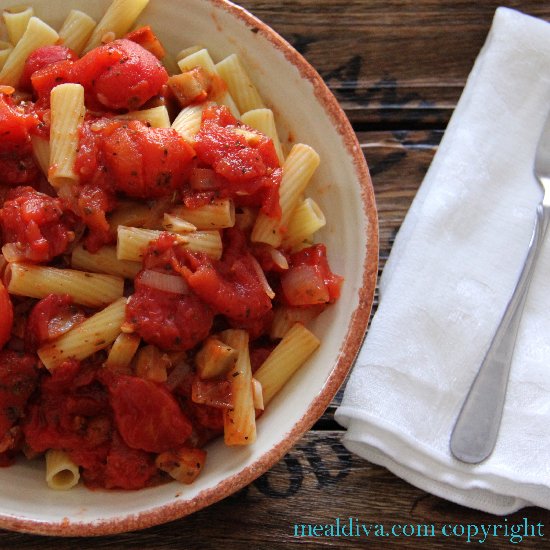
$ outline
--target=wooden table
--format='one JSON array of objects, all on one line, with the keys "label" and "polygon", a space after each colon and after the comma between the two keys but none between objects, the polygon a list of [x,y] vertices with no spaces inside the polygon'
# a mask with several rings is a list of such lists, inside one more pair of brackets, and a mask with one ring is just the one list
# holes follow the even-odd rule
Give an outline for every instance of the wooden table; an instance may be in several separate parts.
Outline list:
[{"label": "wooden table", "polygon": [[[380,249],[382,270],[400,225],[430,163],[477,54],[484,41],[497,5],[506,5],[550,21],[550,2],[538,0],[503,1],[485,0],[241,0],[241,4],[277,30],[305,56],[329,84],[354,125],[372,174],[380,221]],[[333,419],[334,410],[341,398],[342,390],[317,424],[280,463],[241,492],[189,517],[140,532],[92,539],[54,539],[0,531],[0,549],[7,548],[205,548],[285,548],[293,544],[346,547],[364,544],[403,546],[416,543],[419,548],[454,548],[466,540],[446,538],[440,534],[443,524],[498,524],[500,518],[460,507],[418,490],[387,471],[350,454],[340,443],[342,431]],[[294,524],[332,524],[337,516],[343,520],[352,517],[368,525],[383,524],[386,530],[393,525],[434,525],[436,536],[424,538],[294,538]],[[521,523],[525,517],[532,524],[543,523],[542,532],[550,529],[550,512],[530,507],[508,517],[508,523]],[[538,548],[550,545],[549,534],[542,539],[524,539],[520,546]],[[509,547],[510,541],[503,536],[486,542],[490,548]]]}]

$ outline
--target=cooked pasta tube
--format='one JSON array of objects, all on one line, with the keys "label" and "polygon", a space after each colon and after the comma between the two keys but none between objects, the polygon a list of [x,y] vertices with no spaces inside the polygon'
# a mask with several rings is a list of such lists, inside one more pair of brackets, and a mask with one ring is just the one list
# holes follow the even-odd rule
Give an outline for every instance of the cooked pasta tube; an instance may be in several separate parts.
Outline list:
[{"label": "cooked pasta tube", "polygon": [[261,132],[272,139],[279,161],[282,165],[284,161],[284,156],[281,144],[276,127],[273,112],[271,109],[265,108],[258,108],[245,112],[241,117],[241,121],[251,127]]},{"label": "cooked pasta tube", "polygon": [[195,53],[205,48],[204,47],[204,46],[197,45],[193,45],[183,49],[179,51],[176,55],[176,61],[178,62]]},{"label": "cooked pasta tube", "polygon": [[114,33],[115,38],[119,38],[128,32],[140,14],[147,5],[150,0],[113,0],[102,18],[93,31],[83,51],[87,52],[101,44],[103,36],[109,32]]},{"label": "cooked pasta tube", "polygon": [[8,42],[4,41],[0,41],[0,69],[3,67],[6,62],[7,59],[11,53],[13,49],[13,46]]},{"label": "cooked pasta tube", "polygon": [[40,47],[55,44],[58,39],[58,35],[56,31],[38,18],[33,16],[30,19],[23,35],[12,50],[0,72],[0,84],[4,85],[17,86],[21,77],[26,59],[33,51]]},{"label": "cooked pasta tube", "polygon": [[300,323],[296,323],[286,334],[265,361],[255,373],[254,376],[262,384],[264,404],[267,405],[275,395],[293,375],[297,369],[301,367],[313,352],[319,347],[320,343],[319,339]]},{"label": "cooked pasta tube", "polygon": [[14,45],[16,45],[24,34],[30,19],[34,14],[34,8],[27,6],[10,8],[3,11],[3,17],[10,42]]},{"label": "cooked pasta tube", "polygon": [[85,272],[71,269],[61,269],[52,267],[21,263],[10,263],[6,270],[5,276],[8,292],[17,295],[41,299],[50,294],[69,294],[75,303],[94,308],[104,307],[123,295],[124,281],[121,277],[116,277],[109,275]]},{"label": "cooked pasta tube", "polygon": [[219,199],[197,208],[188,208],[184,206],[176,206],[171,210],[171,214],[183,219],[194,225],[198,230],[219,229],[233,227],[235,224],[235,208],[232,199]]},{"label": "cooked pasta tube", "polygon": [[121,333],[116,338],[109,352],[106,362],[104,363],[104,367],[110,370],[123,370],[128,368],[138,349],[141,339],[137,334],[131,334]]},{"label": "cooked pasta tube", "polygon": [[142,268],[141,262],[134,262],[117,259],[116,246],[104,246],[96,252],[92,253],[86,250],[81,243],[73,249],[71,257],[71,265],[75,269],[97,273],[102,273],[124,278],[133,279]]},{"label": "cooked pasta tube", "polygon": [[170,128],[171,125],[169,115],[166,106],[159,106],[141,110],[133,111],[123,114],[117,115],[116,118],[123,120],[137,120],[149,123],[151,127],[158,128]]},{"label": "cooked pasta tube", "polygon": [[[163,232],[158,230],[145,229],[125,226],[119,226],[117,233],[117,259],[137,262],[141,261],[148,246],[154,241],[158,239]],[[187,236],[176,234],[179,242],[184,243],[188,242]]]},{"label": "cooked pasta tube", "polygon": [[117,337],[121,332],[121,326],[125,318],[126,298],[120,298],[112,304],[92,316],[54,341],[46,344],[37,350],[37,354],[48,370],[53,370],[69,358],[74,358],[78,360],[82,360],[99,351],[108,347]]},{"label": "cooked pasta tube", "polygon": [[35,135],[31,135],[31,143],[34,157],[41,169],[46,178],[48,175],[50,163],[50,142],[48,139]]},{"label": "cooked pasta tube", "polygon": [[171,127],[175,130],[189,143],[193,143],[196,135],[199,131],[201,126],[203,111],[213,103],[210,102],[206,102],[195,105],[191,105],[182,109],[174,121]]},{"label": "cooked pasta tube", "polygon": [[274,312],[273,319],[270,331],[270,338],[275,339],[282,339],[296,323],[300,323],[306,326],[316,317],[320,314],[324,306],[322,305],[318,307],[304,307],[282,306],[274,308]]},{"label": "cooked pasta tube", "polygon": [[183,247],[195,252],[202,252],[214,259],[220,259],[223,251],[223,246],[220,231],[195,231],[197,232],[192,232],[185,235],[188,241]]},{"label": "cooked pasta tube", "polygon": [[93,31],[96,26],[96,21],[87,14],[79,10],[73,9],[72,8],[59,31],[59,37],[65,46],[71,49],[80,55],[86,44],[90,38]]},{"label": "cooked pasta tube", "polygon": [[244,330],[229,329],[221,333],[220,337],[223,342],[238,351],[238,355],[236,363],[226,376],[231,384],[233,403],[233,409],[223,409],[224,427],[224,440],[227,445],[248,445],[254,442],[256,438],[256,431],[255,412],[253,399],[251,366],[249,352],[249,334]]},{"label": "cooked pasta tube", "polygon": [[116,210],[108,216],[110,230],[114,236],[116,233],[119,226],[142,227],[146,225],[150,218],[151,214],[151,210],[148,205],[140,202],[132,201],[120,201]]},{"label": "cooked pasta tube", "polygon": [[232,54],[215,65],[217,72],[226,83],[230,93],[234,100],[239,110],[244,113],[251,110],[265,107],[261,97],[242,64],[237,54]]},{"label": "cooked pasta tube", "polygon": [[58,189],[78,182],[79,177],[74,168],[79,142],[78,130],[84,119],[85,111],[83,86],[79,84],[65,83],[53,88],[50,95],[51,101],[50,155],[50,165],[48,175],[48,180],[53,187]]},{"label": "cooked pasta tube", "polygon": [[[188,71],[196,67],[200,67],[210,74],[216,77],[220,76],[212,59],[207,49],[203,48],[179,60],[178,65],[182,72]],[[234,100],[231,95],[225,88],[218,97],[211,98],[218,103],[227,106],[231,112],[235,117],[239,118],[240,114],[239,110]]]},{"label": "cooked pasta tube", "polygon": [[314,233],[326,225],[326,219],[323,212],[315,201],[310,198],[306,198],[294,210],[288,224],[287,231],[284,236],[282,243],[283,248],[292,248],[305,241],[311,241]]},{"label": "cooked pasta tube", "polygon": [[255,242],[263,242],[276,247],[280,246],[283,236],[282,231],[286,228],[300,197],[307,186],[320,161],[319,155],[309,146],[304,144],[295,144],[292,149],[283,166],[283,172],[279,192],[279,199],[281,210],[281,219],[270,218],[260,211],[251,235],[251,240]]},{"label": "cooked pasta tube", "polygon": [[46,467],[46,482],[51,489],[58,490],[68,490],[78,484],[80,477],[79,467],[70,459],[66,452],[60,450],[50,449],[45,453]]}]

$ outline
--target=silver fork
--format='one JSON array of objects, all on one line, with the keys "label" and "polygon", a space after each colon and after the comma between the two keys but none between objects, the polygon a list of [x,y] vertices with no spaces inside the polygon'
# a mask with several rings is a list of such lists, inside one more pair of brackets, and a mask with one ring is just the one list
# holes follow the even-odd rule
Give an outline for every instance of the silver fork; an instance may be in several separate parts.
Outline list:
[{"label": "silver fork", "polygon": [[549,115],[538,143],[534,165],[534,173],[544,190],[543,198],[537,208],[534,228],[525,262],[516,286],[476,377],[470,389],[452,432],[450,443],[451,452],[459,460],[469,463],[479,463],[488,457],[494,449],[500,425],[511,363],[519,325],[537,257],[549,225],[550,215],[550,115]]}]

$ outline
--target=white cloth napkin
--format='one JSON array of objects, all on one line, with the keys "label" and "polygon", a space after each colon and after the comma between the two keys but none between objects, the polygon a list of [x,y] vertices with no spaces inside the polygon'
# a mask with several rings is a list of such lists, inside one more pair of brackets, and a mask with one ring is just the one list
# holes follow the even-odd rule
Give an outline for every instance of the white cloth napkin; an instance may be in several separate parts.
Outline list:
[{"label": "white cloth napkin", "polygon": [[336,420],[349,429],[343,441],[347,448],[372,462],[386,466],[392,472],[424,490],[460,504],[493,513],[506,514],[531,504],[550,509],[550,236],[544,244],[524,312],[514,356],[499,438],[492,456],[479,465],[467,465],[452,458],[448,442],[455,421],[516,282],[525,257],[541,192],[532,171],[537,142],[550,106],[550,24],[506,8],[498,8],[486,42],[476,62],[437,153],[399,233],[380,282],[380,304],[336,414]]}]

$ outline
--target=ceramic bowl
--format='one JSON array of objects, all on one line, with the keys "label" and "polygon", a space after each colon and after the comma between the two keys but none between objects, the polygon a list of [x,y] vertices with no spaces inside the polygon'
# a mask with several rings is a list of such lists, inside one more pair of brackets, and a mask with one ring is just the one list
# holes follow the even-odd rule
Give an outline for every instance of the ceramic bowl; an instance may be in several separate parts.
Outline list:
[{"label": "ceramic bowl", "polygon": [[[50,535],[100,535],[140,529],[179,518],[205,507],[235,492],[265,472],[284,455],[324,412],[351,367],[365,332],[372,304],[377,270],[378,238],[376,210],[369,173],[354,133],[337,102],[314,69],[287,43],[270,28],[238,6],[222,0],[152,0],[139,19],[153,27],[170,53],[196,43],[207,45],[215,61],[235,51],[242,56],[262,96],[275,113],[282,140],[307,143],[317,150],[322,160],[309,192],[317,201],[327,216],[327,226],[319,233],[319,240],[326,243],[332,269],[346,278],[340,300],[317,319],[311,329],[323,340],[321,347],[271,403],[259,421],[257,443],[247,448],[226,447],[221,440],[208,445],[208,459],[205,469],[192,485],[184,486],[174,482],[158,487],[131,492],[91,491],[81,486],[66,492],[51,491],[45,484],[43,462],[21,460],[13,467],[0,469],[0,528]],[[55,28],[59,28],[70,8],[82,9],[98,20],[111,0],[86,1],[37,0],[26,3],[34,6],[35,13]],[[1,8],[21,5],[21,0],[0,0]]]}]

